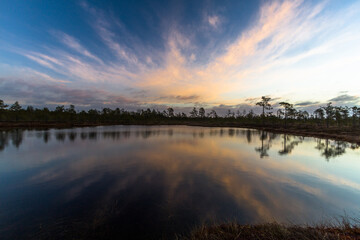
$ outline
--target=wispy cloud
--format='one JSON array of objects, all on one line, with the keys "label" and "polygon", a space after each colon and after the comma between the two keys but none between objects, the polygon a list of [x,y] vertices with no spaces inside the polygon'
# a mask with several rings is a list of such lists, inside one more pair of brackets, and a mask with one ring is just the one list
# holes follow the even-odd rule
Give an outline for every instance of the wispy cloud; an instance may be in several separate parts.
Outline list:
[{"label": "wispy cloud", "polygon": [[7,77],[0,77],[4,79],[4,78],[13,79],[23,79],[24,81],[48,83],[53,83],[62,84],[68,83],[72,82],[68,80],[63,78],[56,77],[50,76],[50,75],[33,69],[28,67],[23,67],[13,66],[5,64],[0,64],[0,72],[6,70],[7,74]]},{"label": "wispy cloud", "polygon": [[63,43],[70,48],[85,56],[95,60],[99,62],[99,63],[103,63],[102,60],[95,56],[91,53],[84,47],[82,46],[78,40],[71,36],[65,33],[57,31],[53,31],[52,33]]},{"label": "wispy cloud", "polygon": [[95,22],[93,24],[94,29],[95,29],[100,37],[108,48],[115,52],[116,56],[121,60],[123,60],[130,64],[135,65],[139,64],[139,61],[136,55],[129,51],[125,45],[120,44],[120,42],[116,40],[116,34],[111,31],[112,24],[108,21],[103,12],[97,9],[90,7],[85,1],[80,5],[95,18]]},{"label": "wispy cloud", "polygon": [[317,101],[314,102],[310,101],[305,101],[303,102],[299,102],[295,104],[295,106],[306,107],[312,106],[320,103]]},{"label": "wispy cloud", "polygon": [[[41,65],[47,67],[51,69],[55,69],[54,68],[53,64],[49,62],[47,58],[35,56],[35,55],[25,53],[24,55],[23,53],[23,55],[31,60],[32,60]],[[37,53],[36,55],[38,55]]]},{"label": "wispy cloud", "polygon": [[[97,86],[109,92],[119,91],[132,101],[163,105],[170,104],[205,104],[209,106],[235,106],[239,104],[252,104],[257,98],[270,93],[288,99],[294,96],[298,106],[306,107],[324,101],[338,92],[340,84],[337,78],[342,78],[348,85],[354,78],[357,64],[360,59],[360,48],[355,44],[360,38],[357,21],[346,25],[360,10],[359,4],[335,12],[326,10],[327,2],[321,2],[316,4],[299,0],[293,1],[278,1],[264,2],[251,24],[232,41],[220,48],[225,50],[219,52],[217,47],[207,49],[209,58],[204,62],[199,61],[204,47],[194,40],[196,34],[175,25],[165,28],[164,33],[159,38],[163,45],[162,51],[148,48],[138,39],[130,33],[122,23],[109,17],[104,11],[95,8],[85,2],[80,5],[91,17],[90,24],[105,49],[109,50],[110,58],[103,59],[92,52],[78,39],[62,31],[50,31],[67,49],[48,46],[36,51],[21,50],[16,52],[48,69],[47,76],[51,72],[65,79],[70,79],[78,84]],[[217,29],[221,23],[221,15],[207,15],[205,22],[203,17],[202,23]],[[357,95],[352,92],[360,89],[360,85],[356,83],[349,95]],[[127,44],[123,39],[128,39],[132,45]],[[310,95],[310,101],[302,101]],[[129,87],[135,91],[126,92]],[[39,76],[41,70],[37,70]],[[353,47],[349,50],[348,45]]]},{"label": "wispy cloud", "polygon": [[[163,68],[157,69],[149,74],[148,72],[141,78],[146,80],[140,82],[141,86],[153,89],[161,93],[167,92],[173,95],[179,95],[182,93],[188,95],[198,95],[203,101],[212,102],[221,102],[226,103],[222,96],[233,89],[243,91],[250,87],[254,87],[261,83],[257,81],[249,83],[246,78],[255,72],[262,72],[280,58],[285,57],[285,53],[290,49],[304,43],[316,30],[313,24],[314,19],[320,11],[320,7],[312,8],[308,8],[301,6],[301,1],[294,1],[274,2],[266,4],[261,8],[258,19],[255,24],[242,33],[235,41],[228,45],[225,52],[219,56],[209,60],[207,64],[200,66],[190,66],[191,58],[187,59],[182,50],[184,47],[189,48],[197,48],[190,43],[181,32],[176,32],[167,39],[167,43],[166,62]],[[212,19],[213,23],[216,21]]]},{"label": "wispy cloud", "polygon": [[[88,61],[82,57],[60,49],[54,48],[47,48],[46,53],[31,51],[33,52],[16,50],[16,52],[39,64],[44,67],[51,69],[54,73],[62,75],[65,78],[70,78],[81,83],[90,83],[88,82],[97,83],[106,82],[116,84],[126,83],[135,77],[133,73],[127,70],[125,67],[115,63],[110,63],[106,65],[99,59],[96,57],[93,58],[99,60],[95,61]],[[79,49],[81,50],[81,45]]]},{"label": "wispy cloud", "polygon": [[89,88],[85,89],[70,87],[64,84],[47,83],[36,81],[31,82],[12,78],[10,79],[0,78],[0,95],[5,97],[14,98],[21,98],[25,103],[39,106],[44,105],[75,104],[81,107],[107,106],[118,107],[134,105],[139,104],[137,102],[121,95],[122,94],[115,94],[102,90]]},{"label": "wispy cloud", "polygon": [[214,15],[212,16],[208,16],[207,21],[208,19],[208,23],[211,24],[209,25],[215,28],[217,28],[220,22],[220,20],[218,16]]},{"label": "wispy cloud", "polygon": [[342,94],[344,95],[340,95],[334,98],[329,99],[329,102],[334,102],[336,104],[354,104],[359,104],[360,102],[360,96],[353,96],[346,94]]}]

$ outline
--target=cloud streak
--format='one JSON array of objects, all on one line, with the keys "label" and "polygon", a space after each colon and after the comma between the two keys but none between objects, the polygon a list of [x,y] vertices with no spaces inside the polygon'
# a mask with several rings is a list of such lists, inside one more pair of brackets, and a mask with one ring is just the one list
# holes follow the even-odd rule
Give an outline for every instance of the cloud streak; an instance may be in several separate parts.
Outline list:
[{"label": "cloud streak", "polygon": [[[14,100],[20,98],[24,100],[29,104],[37,106],[48,105],[56,105],[63,104],[65,105],[74,104],[83,108],[86,107],[105,106],[120,107],[140,104],[137,102],[127,98],[119,94],[117,95],[98,89],[80,89],[67,87],[66,85],[53,84],[41,82],[28,82],[16,79],[6,79],[0,78],[0,95],[2,96],[14,98]],[[40,92],[43,94],[38,94]]]},{"label": "cloud streak", "polygon": [[208,22],[212,27],[217,28],[217,27],[220,23],[220,20],[218,16],[214,15],[215,16],[208,16]]},{"label": "cloud streak", "polygon": [[65,33],[61,32],[55,32],[54,35],[58,37],[60,41],[70,48],[85,56],[97,61],[97,62],[102,63],[103,63],[102,60],[95,56],[91,53],[84,47],[80,44],[78,40],[71,36]]},{"label": "cloud streak", "polygon": [[262,83],[255,81],[248,83],[247,78],[251,74],[265,71],[277,59],[283,57],[285,53],[295,45],[302,43],[309,39],[309,35],[315,31],[312,22],[319,12],[319,8],[311,9],[301,7],[300,1],[286,1],[282,3],[275,1],[262,7],[259,14],[258,19],[255,24],[243,32],[236,40],[226,47],[226,51],[222,54],[208,61],[207,64],[199,66],[189,66],[189,61],[183,53],[184,46],[189,48],[189,40],[184,37],[182,33],[177,32],[173,33],[167,40],[167,47],[166,61],[163,68],[151,72],[142,77],[146,81],[140,82],[141,86],[155,89],[160,92],[170,91],[173,96],[182,93],[189,95],[198,95],[203,101],[215,103],[234,103],[234,101],[226,101],[223,96],[234,88],[240,91],[244,91],[250,88],[258,87]]},{"label": "cloud streak", "polygon": [[335,102],[335,104],[359,104],[360,100],[360,97],[358,96],[352,96],[347,94],[343,94],[329,100],[329,102]]},{"label": "cloud streak", "polygon": [[[337,78],[344,77],[347,85],[353,83],[360,51],[359,46],[350,51],[345,45],[353,46],[360,37],[360,32],[356,31],[358,18],[351,25],[347,22],[360,11],[359,3],[332,13],[327,8],[327,1],[313,4],[299,0],[294,1],[277,1],[265,2],[254,17],[254,21],[237,35],[234,39],[221,46],[209,47],[215,45],[201,46],[196,40],[198,33],[191,33],[187,29],[174,24],[163,29],[163,33],[159,38],[163,45],[161,50],[148,47],[138,38],[131,33],[119,19],[115,19],[105,12],[84,2],[80,4],[82,8],[90,17],[89,23],[103,45],[104,57],[97,56],[78,39],[63,31],[51,30],[50,34],[67,48],[47,46],[37,50],[16,50],[17,53],[46,69],[34,69],[39,75],[46,74],[41,78],[51,81],[57,78],[68,79],[78,86],[87,85],[92,88],[97,87],[109,93],[125,96],[132,101],[158,105],[174,104],[178,105],[203,104],[209,106],[248,104],[250,99],[256,99],[263,95],[278,96],[283,99],[293,99],[299,107],[305,107],[325,101],[338,92],[340,84],[336,82]],[[219,15],[207,15],[205,23],[203,18],[201,23],[214,28],[225,27]],[[357,103],[356,99],[349,99],[344,95],[331,101]],[[205,48],[209,57],[205,62],[200,55]],[[360,89],[360,85],[356,83],[349,96]],[[135,89],[128,93],[127,88]],[[304,87],[313,84],[313,88]]]}]

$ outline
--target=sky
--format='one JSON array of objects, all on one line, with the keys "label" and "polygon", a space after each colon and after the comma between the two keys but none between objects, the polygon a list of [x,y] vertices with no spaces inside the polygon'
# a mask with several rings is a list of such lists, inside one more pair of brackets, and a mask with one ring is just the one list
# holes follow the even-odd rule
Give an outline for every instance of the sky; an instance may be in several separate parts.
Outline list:
[{"label": "sky", "polygon": [[256,1],[227,0],[215,1],[208,0],[188,1],[165,0],[153,1],[80,1],[0,0],[0,98],[9,104],[17,100],[23,105],[50,106],[74,104],[78,109],[87,108],[118,107],[128,109],[173,107],[177,110],[189,109],[194,106],[221,110],[253,107],[262,96],[271,97],[273,106],[282,101],[287,101],[299,108],[307,109],[326,104],[330,101],[337,105],[360,105],[360,1],[311,1]]}]

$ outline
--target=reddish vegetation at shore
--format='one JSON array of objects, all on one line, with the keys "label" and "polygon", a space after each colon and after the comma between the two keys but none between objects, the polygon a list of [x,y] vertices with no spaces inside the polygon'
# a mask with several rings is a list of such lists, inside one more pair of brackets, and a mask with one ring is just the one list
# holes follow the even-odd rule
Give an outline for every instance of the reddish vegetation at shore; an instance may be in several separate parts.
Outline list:
[{"label": "reddish vegetation at shore", "polygon": [[356,226],[350,226],[348,223],[341,226],[320,226],[312,227],[310,226],[284,225],[277,223],[271,223],[252,225],[241,225],[233,223],[225,224],[199,227],[192,231],[190,235],[186,237],[178,237],[178,239],[187,240],[260,240],[311,240],[341,240],[360,239],[360,228]]}]

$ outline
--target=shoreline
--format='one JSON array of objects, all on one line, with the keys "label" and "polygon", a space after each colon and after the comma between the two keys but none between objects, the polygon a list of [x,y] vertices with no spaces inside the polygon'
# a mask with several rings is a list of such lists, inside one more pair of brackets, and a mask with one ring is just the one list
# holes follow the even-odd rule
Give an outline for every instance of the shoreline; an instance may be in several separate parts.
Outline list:
[{"label": "shoreline", "polygon": [[247,224],[243,225],[235,223],[230,223],[210,225],[204,225],[196,228],[191,232],[189,236],[179,237],[176,239],[181,240],[221,240],[234,239],[239,240],[243,239],[256,240],[260,239],[267,240],[276,240],[291,239],[306,240],[310,239],[327,240],[335,240],[360,239],[360,227],[357,225],[352,225],[346,222],[339,225],[328,224],[312,226],[308,225],[282,224],[275,222],[270,223],[258,224]]},{"label": "shoreline", "polygon": [[171,126],[175,125],[205,127],[219,127],[242,128],[252,129],[283,134],[287,134],[306,137],[311,137],[341,141],[345,141],[351,143],[360,144],[360,129],[346,128],[333,128],[335,127],[327,128],[313,128],[298,126],[290,126],[286,128],[276,125],[269,125],[247,124],[232,122],[224,122],[222,123],[216,122],[174,121],[144,122],[138,122],[106,123],[69,123],[53,122],[49,123],[35,122],[0,122],[0,130],[8,130],[20,128],[31,129],[47,129],[52,128],[56,129],[67,128],[90,127],[105,126],[128,125],[159,126]]}]

